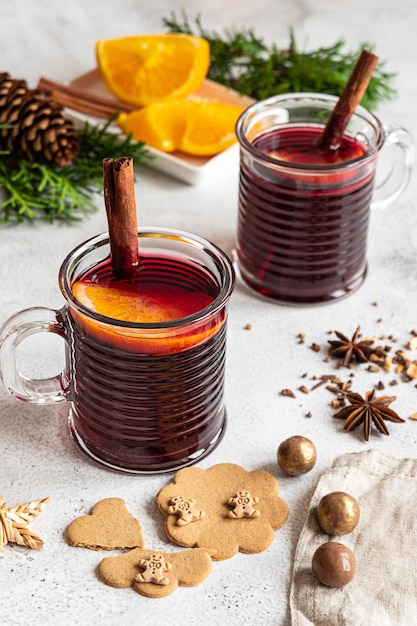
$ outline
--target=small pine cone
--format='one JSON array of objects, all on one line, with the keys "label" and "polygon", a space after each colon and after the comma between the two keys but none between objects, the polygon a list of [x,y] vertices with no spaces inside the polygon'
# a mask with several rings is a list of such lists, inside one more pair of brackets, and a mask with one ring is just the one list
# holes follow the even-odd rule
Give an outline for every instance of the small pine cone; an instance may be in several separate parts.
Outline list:
[{"label": "small pine cone", "polygon": [[12,79],[8,73],[0,73],[0,125],[4,124],[8,126],[0,129],[0,151],[6,151],[18,158],[49,165],[64,166],[69,165],[79,152],[80,140],[73,122],[63,116],[61,106],[53,101],[50,97],[36,90],[28,89],[26,81]]}]

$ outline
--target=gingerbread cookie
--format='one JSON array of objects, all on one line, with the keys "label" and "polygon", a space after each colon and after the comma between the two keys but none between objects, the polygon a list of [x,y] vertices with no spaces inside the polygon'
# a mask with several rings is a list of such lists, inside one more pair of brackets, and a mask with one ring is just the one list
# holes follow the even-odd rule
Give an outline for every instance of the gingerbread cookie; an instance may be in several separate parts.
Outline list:
[{"label": "gingerbread cookie", "polygon": [[95,550],[107,550],[143,547],[144,543],[140,523],[128,510],[123,499],[119,498],[107,498],[97,503],[93,508],[90,514],[78,518],[69,524],[66,530],[66,537],[70,545],[88,548]]},{"label": "gingerbread cookie", "polygon": [[[222,463],[205,470],[195,467],[184,468],[176,473],[172,483],[161,489],[157,496],[157,502],[161,511],[166,517],[165,527],[168,537],[179,545],[187,547],[199,547],[214,550],[213,559],[220,560],[230,558],[239,552],[256,553],[266,550],[274,539],[274,530],[279,528],[286,522],[288,515],[288,506],[278,495],[279,487],[274,475],[262,470],[248,471],[236,464]],[[187,510],[192,510],[192,514],[185,518],[183,512],[177,504],[188,502]]]},{"label": "gingerbread cookie", "polygon": [[202,582],[210,573],[212,569],[211,551],[204,549],[185,550],[177,553],[167,553],[140,548],[136,548],[122,555],[114,557],[107,557],[100,562],[97,572],[104,583],[117,588],[127,588],[132,586],[135,591],[144,596],[152,598],[161,598],[169,595],[175,591],[178,586],[193,586]]}]

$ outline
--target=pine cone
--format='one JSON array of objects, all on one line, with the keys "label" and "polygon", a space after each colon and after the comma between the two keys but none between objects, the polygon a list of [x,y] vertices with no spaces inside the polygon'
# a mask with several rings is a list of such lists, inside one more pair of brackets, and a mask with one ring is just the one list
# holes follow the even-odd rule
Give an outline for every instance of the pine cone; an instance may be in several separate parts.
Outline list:
[{"label": "pine cone", "polygon": [[72,121],[64,117],[62,113],[62,107],[46,95],[37,90],[29,89],[25,80],[12,79],[8,73],[0,73],[0,125],[7,124],[7,128],[0,128],[0,151],[6,151],[18,158],[49,165],[64,166],[69,165],[79,152],[80,139]]}]

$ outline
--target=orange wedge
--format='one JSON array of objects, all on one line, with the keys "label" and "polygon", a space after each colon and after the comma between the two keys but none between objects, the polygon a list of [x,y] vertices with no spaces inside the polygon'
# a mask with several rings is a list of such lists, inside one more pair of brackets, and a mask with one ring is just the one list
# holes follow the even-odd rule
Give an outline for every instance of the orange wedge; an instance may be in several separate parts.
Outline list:
[{"label": "orange wedge", "polygon": [[111,93],[121,101],[139,107],[165,99],[186,97],[198,89],[208,72],[210,57],[209,44],[205,39],[191,35],[181,34],[163,34],[159,35],[138,35],[98,41],[96,45],[96,55],[100,76]]},{"label": "orange wedge", "polygon": [[147,145],[166,152],[180,151],[194,156],[212,156],[225,150],[236,142],[235,125],[238,118],[244,109],[240,106],[214,101],[209,101],[194,99],[171,100],[152,104],[128,114],[120,114],[117,122],[120,128],[127,134],[131,134],[137,140],[144,141]]}]

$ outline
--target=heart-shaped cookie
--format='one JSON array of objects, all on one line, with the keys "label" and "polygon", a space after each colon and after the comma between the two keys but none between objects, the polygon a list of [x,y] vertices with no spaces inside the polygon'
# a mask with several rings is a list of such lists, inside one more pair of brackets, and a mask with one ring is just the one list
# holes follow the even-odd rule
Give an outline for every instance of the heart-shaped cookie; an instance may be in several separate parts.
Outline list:
[{"label": "heart-shaped cookie", "polygon": [[141,527],[139,522],[128,510],[122,498],[107,498],[97,503],[92,509],[90,514],[79,517],[69,524],[66,530],[66,537],[69,544],[73,546],[83,547],[95,550],[107,550],[143,547],[144,543]]}]

